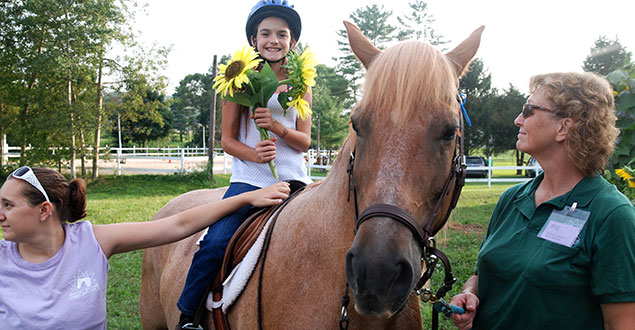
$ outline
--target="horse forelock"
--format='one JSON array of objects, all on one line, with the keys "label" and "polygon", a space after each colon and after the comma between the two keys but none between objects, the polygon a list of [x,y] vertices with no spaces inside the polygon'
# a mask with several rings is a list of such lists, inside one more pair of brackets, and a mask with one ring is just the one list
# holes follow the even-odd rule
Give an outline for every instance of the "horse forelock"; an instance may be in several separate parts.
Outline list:
[{"label": "horse forelock", "polygon": [[430,45],[421,41],[405,41],[392,46],[377,57],[369,68],[365,78],[364,95],[356,107],[356,111],[369,111],[374,112],[373,117],[384,121],[389,119],[398,125],[411,120],[416,115],[430,116],[429,111],[444,109],[452,109],[456,99],[458,81],[450,63],[444,54],[435,49]]}]

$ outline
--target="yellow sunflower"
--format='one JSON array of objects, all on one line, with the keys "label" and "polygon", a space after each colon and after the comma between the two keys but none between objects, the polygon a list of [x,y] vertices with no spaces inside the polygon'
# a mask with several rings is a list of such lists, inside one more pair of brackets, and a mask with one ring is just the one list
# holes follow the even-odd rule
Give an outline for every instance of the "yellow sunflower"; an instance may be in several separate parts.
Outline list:
[{"label": "yellow sunflower", "polygon": [[304,85],[309,86],[315,86],[315,78],[317,75],[315,66],[319,63],[314,53],[313,54],[307,46],[304,52],[300,55],[298,59],[301,64],[302,78]]},{"label": "yellow sunflower", "polygon": [[622,179],[627,181],[630,187],[635,187],[635,181],[633,175],[632,175],[623,169],[616,169],[615,172],[616,174],[622,178]]},{"label": "yellow sunflower", "polygon": [[307,101],[302,98],[303,94],[305,93],[301,93],[297,98],[293,99],[287,103],[287,105],[296,109],[299,116],[304,121],[306,117],[311,115],[312,111]]},{"label": "yellow sunflower", "polygon": [[218,76],[214,78],[214,87],[223,97],[229,94],[232,98],[233,96],[234,89],[241,89],[244,85],[249,83],[249,79],[247,75],[248,71],[253,69],[263,60],[257,59],[258,53],[254,51],[253,47],[243,46],[243,48],[236,51],[227,65],[223,64],[219,65],[220,72]]}]

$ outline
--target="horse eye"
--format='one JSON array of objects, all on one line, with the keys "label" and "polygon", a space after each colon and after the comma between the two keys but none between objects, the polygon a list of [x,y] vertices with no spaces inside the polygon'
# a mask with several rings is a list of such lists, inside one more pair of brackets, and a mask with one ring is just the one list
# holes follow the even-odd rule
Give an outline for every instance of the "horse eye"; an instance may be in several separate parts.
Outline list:
[{"label": "horse eye", "polygon": [[445,130],[441,138],[446,141],[450,141],[456,138],[456,128],[450,128]]},{"label": "horse eye", "polygon": [[351,120],[352,127],[355,132],[356,132],[357,136],[361,136],[360,135],[357,125],[355,121]]}]

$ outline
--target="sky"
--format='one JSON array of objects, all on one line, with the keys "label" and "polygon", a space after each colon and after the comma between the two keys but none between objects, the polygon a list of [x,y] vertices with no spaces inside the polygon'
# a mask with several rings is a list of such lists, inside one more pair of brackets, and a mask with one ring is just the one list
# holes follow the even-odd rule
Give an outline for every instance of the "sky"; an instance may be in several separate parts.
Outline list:
[{"label": "sky", "polygon": [[[476,55],[484,61],[486,71],[492,74],[493,88],[508,89],[510,84],[527,94],[529,77],[536,74],[558,71],[580,71],[584,61],[598,37],[604,35],[611,39],[617,38],[628,51],[635,52],[635,35],[631,24],[635,17],[635,0],[598,1],[580,0],[537,0],[527,1],[505,0],[428,0],[428,12],[436,17],[434,28],[450,41],[444,48],[451,50],[481,25],[485,25],[480,48]],[[137,15],[136,29],[140,32],[140,41],[148,45],[154,42],[172,48],[164,74],[169,79],[168,94],[172,94],[181,79],[189,74],[209,72],[214,55],[229,55],[247,43],[244,28],[249,11],[256,4],[255,0],[214,1],[210,0],[148,0],[147,13]],[[348,20],[354,11],[367,5],[377,4],[393,12],[393,25],[398,25],[396,16],[410,15],[409,0],[291,0],[302,19],[303,30],[299,41],[309,46],[323,65],[336,66],[332,58],[342,54],[338,49],[336,32],[344,27],[341,21]]]}]

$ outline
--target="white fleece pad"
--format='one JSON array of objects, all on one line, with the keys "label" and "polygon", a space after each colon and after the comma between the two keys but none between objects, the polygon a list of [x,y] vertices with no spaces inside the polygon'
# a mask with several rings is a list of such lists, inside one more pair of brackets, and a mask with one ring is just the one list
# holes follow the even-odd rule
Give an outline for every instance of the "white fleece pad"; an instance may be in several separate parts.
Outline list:
[{"label": "white fleece pad", "polygon": [[196,241],[196,245],[199,246],[200,246],[200,242],[204,239],[208,232],[209,228],[208,226],[202,233],[198,240]]},{"label": "white fleece pad", "polygon": [[221,301],[213,301],[213,294],[210,292],[207,297],[206,306],[208,310],[212,311],[213,308],[223,307],[222,308],[223,313],[227,313],[228,309],[239,296],[245,287],[258,262],[261,253],[263,248],[266,234],[267,231],[274,213],[264,226],[256,241],[249,250],[241,262],[237,264],[228,277],[223,283],[223,296]]}]

